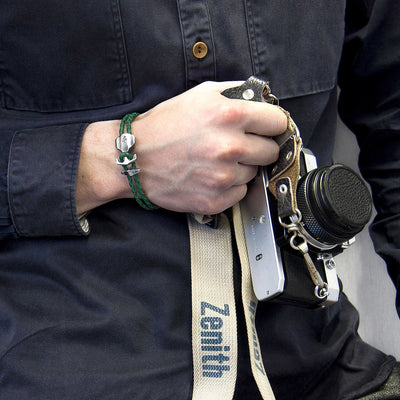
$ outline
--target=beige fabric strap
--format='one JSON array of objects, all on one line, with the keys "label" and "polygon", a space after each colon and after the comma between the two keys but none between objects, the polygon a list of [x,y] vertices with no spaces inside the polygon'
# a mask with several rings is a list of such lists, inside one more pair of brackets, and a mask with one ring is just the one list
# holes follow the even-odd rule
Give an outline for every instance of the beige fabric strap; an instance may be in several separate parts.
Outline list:
[{"label": "beige fabric strap", "polygon": [[[218,230],[198,222],[192,217],[188,217],[191,249],[192,293],[192,346],[194,375],[193,380],[193,400],[231,400],[235,390],[237,371],[237,336],[236,315],[233,282],[233,267],[231,234],[229,222],[226,216],[222,215]],[[253,292],[246,246],[239,204],[233,208],[236,239],[242,266],[242,294],[249,346],[252,372],[260,392],[264,400],[271,400],[275,399],[264,368],[255,323],[257,300]]]},{"label": "beige fabric strap", "polygon": [[275,398],[266,373],[264,367],[261,353],[261,349],[255,324],[256,312],[258,301],[254,293],[252,285],[249,259],[247,250],[243,225],[240,208],[240,204],[236,204],[233,208],[233,219],[237,245],[241,264],[242,276],[242,301],[244,310],[248,340],[251,367],[253,375],[263,400],[274,400]]},{"label": "beige fabric strap", "polygon": [[200,224],[193,217],[188,217],[191,247],[192,281],[192,349],[194,374],[193,379],[193,400],[225,400],[232,399],[235,390],[237,371],[237,328],[233,280],[233,266],[230,225],[226,216],[222,214],[219,229],[214,229],[204,224]]}]

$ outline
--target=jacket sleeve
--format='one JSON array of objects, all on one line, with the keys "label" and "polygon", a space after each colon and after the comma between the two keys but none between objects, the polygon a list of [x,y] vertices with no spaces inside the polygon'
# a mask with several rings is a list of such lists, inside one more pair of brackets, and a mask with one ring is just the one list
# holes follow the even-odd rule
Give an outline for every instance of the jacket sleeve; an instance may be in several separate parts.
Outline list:
[{"label": "jacket sleeve", "polygon": [[377,215],[371,227],[371,235],[377,253],[383,257],[387,264],[388,271],[397,289],[397,310],[400,316],[400,54],[398,48],[400,33],[398,26],[400,11],[400,2],[385,0],[376,1],[368,0],[348,1],[346,13],[346,35],[339,75],[339,84],[341,88],[339,111],[341,118],[356,135],[360,148],[359,164],[361,172],[371,187]]},{"label": "jacket sleeve", "polygon": [[0,127],[0,239],[7,238],[70,235],[84,235],[88,233],[87,220],[78,218],[75,205],[75,187],[81,143],[86,124],[70,124],[15,131]]}]

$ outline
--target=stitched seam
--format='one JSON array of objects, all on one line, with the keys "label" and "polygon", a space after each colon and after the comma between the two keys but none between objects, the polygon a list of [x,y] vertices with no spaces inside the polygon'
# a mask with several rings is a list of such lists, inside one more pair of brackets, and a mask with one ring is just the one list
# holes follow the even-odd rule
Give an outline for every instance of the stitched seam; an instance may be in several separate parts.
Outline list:
[{"label": "stitched seam", "polygon": [[14,218],[13,212],[13,208],[14,204],[12,195],[12,185],[10,177],[11,162],[12,158],[14,140],[16,135],[14,132],[14,134],[10,144],[10,148],[9,155],[8,164],[7,179],[8,193],[7,193],[9,205],[9,212],[12,223],[17,234],[19,237],[22,233],[19,228]]},{"label": "stitched seam", "polygon": [[216,55],[215,50],[214,37],[212,25],[211,17],[209,9],[209,2],[206,0],[205,2],[205,6],[208,18],[209,23],[210,37],[212,47],[214,72],[213,73],[214,80],[216,80],[216,73],[217,68],[216,61]]},{"label": "stitched seam", "polygon": [[[5,109],[6,107],[6,100],[5,87],[3,75],[4,75],[5,66],[4,62],[5,64],[4,51],[3,53],[2,50],[3,46],[1,46],[1,40],[0,42],[0,105],[2,105]],[[3,54],[3,56],[1,58],[2,52]]]},{"label": "stitched seam", "polygon": [[177,7],[178,11],[179,22],[181,34],[183,55],[185,67],[185,84],[186,90],[188,87],[188,66],[186,48],[186,43],[185,36],[183,30],[184,30],[182,20],[182,15],[180,5],[180,1],[176,0]]},{"label": "stitched seam", "polygon": [[123,79],[123,94],[124,92],[123,101],[125,102],[129,101],[132,96],[131,81],[130,76],[129,65],[127,59],[127,53],[125,41],[123,33],[122,22],[119,1],[117,0],[111,0],[111,10],[113,17],[113,21],[114,33],[116,40],[116,44],[119,56],[120,66]]},{"label": "stitched seam", "polygon": [[[80,154],[81,145],[84,133],[88,125],[89,124],[82,124],[80,128],[80,133],[77,137],[76,142],[74,148],[74,152],[72,156],[73,167],[71,168],[70,183],[76,182],[76,179],[78,171],[78,166]],[[71,219],[73,222],[75,227],[80,234],[84,233],[77,217],[76,208],[76,185],[71,183],[70,187],[70,205]]]},{"label": "stitched seam", "polygon": [[250,0],[244,0],[244,7],[245,11],[247,28],[251,58],[252,67],[253,75],[259,75],[259,64],[257,44],[255,37],[255,26],[253,16],[251,9]]},{"label": "stitched seam", "polygon": [[5,109],[5,100],[4,85],[2,75],[3,77],[2,70],[0,67],[0,105],[2,105]]}]

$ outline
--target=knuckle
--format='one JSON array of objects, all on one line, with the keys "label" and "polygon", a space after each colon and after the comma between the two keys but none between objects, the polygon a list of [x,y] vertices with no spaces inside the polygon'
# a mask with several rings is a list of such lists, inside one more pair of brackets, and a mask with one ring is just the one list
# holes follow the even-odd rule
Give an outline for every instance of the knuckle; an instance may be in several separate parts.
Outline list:
[{"label": "knuckle", "polygon": [[243,143],[240,139],[231,135],[227,137],[221,137],[221,139],[214,148],[213,155],[214,153],[215,160],[220,161],[225,161],[230,160],[232,161],[240,159],[243,155],[245,150]]},{"label": "knuckle", "polygon": [[235,175],[233,171],[229,168],[225,168],[218,171],[215,171],[211,176],[208,182],[208,184],[211,189],[218,190],[223,190],[232,186],[235,180]]},{"label": "knuckle", "polygon": [[224,209],[225,208],[221,207],[220,202],[217,198],[209,197],[204,197],[197,203],[197,207],[196,208],[198,213],[202,214],[209,215],[217,214],[223,211]]},{"label": "knuckle", "polygon": [[228,101],[230,102],[223,102],[220,106],[218,110],[218,115],[219,121],[221,125],[230,125],[237,124],[243,120],[244,114],[244,109],[240,107],[239,108],[235,102]]},{"label": "knuckle", "polygon": [[213,196],[211,195],[206,196],[202,196],[196,204],[196,212],[202,214],[208,215],[212,215],[220,213],[231,207],[242,199],[246,195],[247,191],[247,184],[242,184],[244,185],[236,186],[225,192],[222,192]]}]

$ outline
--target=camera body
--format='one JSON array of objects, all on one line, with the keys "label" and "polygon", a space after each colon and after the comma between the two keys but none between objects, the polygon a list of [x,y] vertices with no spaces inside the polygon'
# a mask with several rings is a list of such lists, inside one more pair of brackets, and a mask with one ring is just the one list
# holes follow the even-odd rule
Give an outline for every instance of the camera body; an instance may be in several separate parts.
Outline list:
[{"label": "camera body", "polygon": [[[309,275],[305,260],[301,253],[290,247],[288,234],[280,224],[278,218],[277,201],[269,190],[269,168],[263,167],[249,186],[247,195],[241,202],[241,210],[251,271],[253,286],[256,296],[260,300],[269,300],[302,306],[311,308],[328,305],[337,301],[340,293],[340,286],[336,271],[336,262],[334,257],[354,242],[354,237],[349,237],[345,235],[328,240],[320,234],[318,224],[313,221],[301,223],[302,232],[307,238],[309,245],[309,253],[317,269],[328,288],[328,293],[326,297],[320,297],[315,294],[315,286]],[[301,172],[298,191],[304,191],[304,183],[313,171],[319,171],[315,156],[307,149],[302,149],[300,155]],[[305,200],[300,200],[298,204],[303,217],[309,220],[313,218]],[[329,171],[336,170],[344,175],[351,173],[345,166],[336,165]],[[351,199],[347,196],[343,201],[348,203]],[[354,180],[360,179],[354,173]],[[361,181],[356,186],[363,185]]]},{"label": "camera body", "polygon": [[[340,164],[318,167],[316,158],[311,151],[303,147],[299,132],[293,120],[288,115],[288,130],[283,134],[274,138],[280,147],[279,160],[270,167],[260,167],[257,176],[248,185],[248,191],[240,206],[254,291],[258,300],[268,300],[312,308],[328,305],[337,302],[340,294],[340,284],[337,276],[334,257],[354,242],[354,236],[361,231],[368,222],[372,213],[372,200],[369,190],[363,180],[352,169]],[[278,104],[278,99],[272,95],[267,83],[255,77],[250,77],[243,85],[225,90],[222,94],[227,97]]]}]

